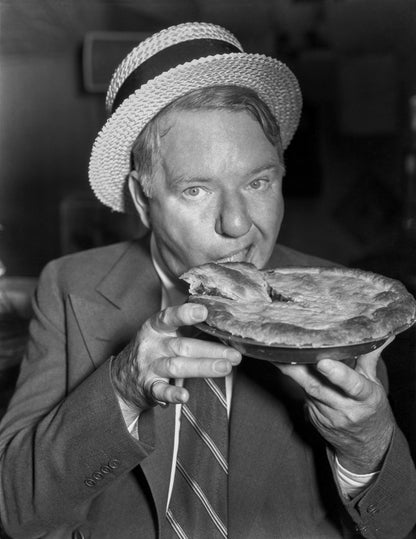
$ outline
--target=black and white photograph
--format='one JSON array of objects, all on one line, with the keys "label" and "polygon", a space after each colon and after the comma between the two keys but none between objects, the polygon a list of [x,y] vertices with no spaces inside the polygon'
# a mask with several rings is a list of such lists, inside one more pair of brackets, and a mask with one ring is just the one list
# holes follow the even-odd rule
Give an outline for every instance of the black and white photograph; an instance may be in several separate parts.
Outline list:
[{"label": "black and white photograph", "polygon": [[0,0],[0,539],[416,539],[416,4],[414,0]]}]

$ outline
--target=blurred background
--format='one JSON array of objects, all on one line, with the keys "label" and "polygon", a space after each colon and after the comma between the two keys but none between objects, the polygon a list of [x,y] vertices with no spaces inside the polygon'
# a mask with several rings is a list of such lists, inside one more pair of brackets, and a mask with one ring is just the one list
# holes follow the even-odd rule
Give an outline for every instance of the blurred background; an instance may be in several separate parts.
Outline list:
[{"label": "blurred background", "polygon": [[[285,157],[288,171],[285,181],[286,215],[280,238],[281,243],[347,265],[375,271],[401,279],[413,294],[416,290],[416,104],[412,98],[416,93],[416,2],[410,0],[91,0],[0,0],[0,259],[2,266],[0,281],[0,411],[12,391],[27,330],[28,302],[40,271],[48,261],[64,254],[142,234],[143,228],[135,218],[114,213],[98,204],[89,192],[87,171],[91,144],[105,121],[104,93],[114,67],[137,42],[165,26],[187,21],[218,22],[234,32],[248,52],[261,52],[285,61],[299,78],[304,98],[304,111],[300,127]],[[401,335],[385,352],[390,376],[392,405],[416,455],[416,374],[415,333],[412,328]]]}]

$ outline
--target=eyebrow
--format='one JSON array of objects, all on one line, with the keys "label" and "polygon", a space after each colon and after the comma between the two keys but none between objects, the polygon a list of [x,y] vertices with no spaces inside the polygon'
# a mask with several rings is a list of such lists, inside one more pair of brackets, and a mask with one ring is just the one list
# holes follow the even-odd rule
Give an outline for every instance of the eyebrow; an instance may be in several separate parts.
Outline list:
[{"label": "eyebrow", "polygon": [[194,183],[208,183],[211,181],[209,178],[196,176],[187,176],[186,174],[182,174],[172,178],[170,182],[172,186],[176,186],[185,184]]},{"label": "eyebrow", "polygon": [[[172,178],[171,179],[171,185],[175,186],[192,183],[210,183],[213,179],[201,176],[194,176],[190,177],[185,174],[181,174]],[[275,169],[279,172],[280,171],[285,175],[285,167],[279,162],[272,162],[260,166],[254,169],[249,172],[248,176],[252,176]]]},{"label": "eyebrow", "polygon": [[282,171],[283,175],[285,172],[285,165],[279,162],[274,162],[268,163],[252,170],[249,175],[254,175],[274,169],[278,171]]}]

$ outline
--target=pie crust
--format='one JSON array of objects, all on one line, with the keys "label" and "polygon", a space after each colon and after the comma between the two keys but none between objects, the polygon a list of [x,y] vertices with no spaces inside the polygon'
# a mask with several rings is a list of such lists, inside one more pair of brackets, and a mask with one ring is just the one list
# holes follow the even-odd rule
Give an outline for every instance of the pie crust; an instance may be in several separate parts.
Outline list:
[{"label": "pie crust", "polygon": [[263,344],[299,347],[318,347],[351,345],[379,340],[395,334],[412,325],[415,319],[416,303],[413,297],[399,281],[366,271],[335,267],[285,267],[273,269],[259,270],[251,264],[238,262],[208,263],[191,269],[180,277],[189,283],[190,301],[206,305],[208,309],[207,324],[222,331]]}]

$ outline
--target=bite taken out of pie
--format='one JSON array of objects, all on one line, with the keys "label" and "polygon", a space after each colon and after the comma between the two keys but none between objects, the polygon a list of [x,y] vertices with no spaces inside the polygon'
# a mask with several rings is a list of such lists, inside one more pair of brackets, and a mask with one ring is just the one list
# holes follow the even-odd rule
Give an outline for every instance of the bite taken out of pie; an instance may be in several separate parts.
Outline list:
[{"label": "bite taken out of pie", "polygon": [[259,270],[251,264],[238,262],[208,263],[189,270],[180,277],[189,284],[190,301],[206,305],[208,309],[207,324],[224,332],[270,346],[315,347],[344,346],[379,340],[395,334],[411,326],[416,318],[416,300],[399,281],[366,271],[335,267],[287,267]]}]

